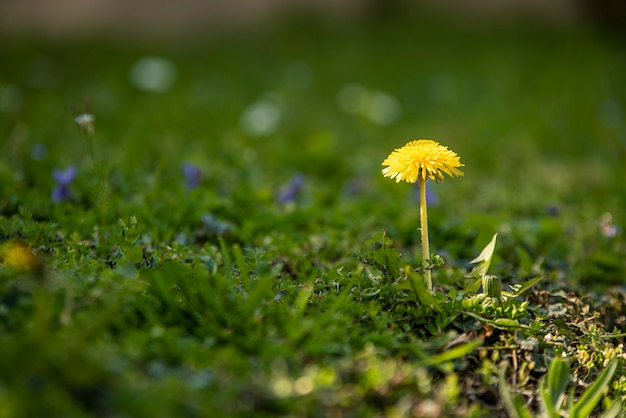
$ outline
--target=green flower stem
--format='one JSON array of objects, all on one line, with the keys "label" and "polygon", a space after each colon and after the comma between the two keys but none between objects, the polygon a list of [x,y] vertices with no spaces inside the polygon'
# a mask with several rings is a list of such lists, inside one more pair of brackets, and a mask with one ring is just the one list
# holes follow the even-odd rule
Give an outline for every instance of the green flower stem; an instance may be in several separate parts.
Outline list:
[{"label": "green flower stem", "polygon": [[422,252],[423,266],[425,269],[425,278],[428,289],[432,292],[432,282],[431,271],[427,269],[428,263],[427,261],[430,257],[427,214],[426,189],[426,179],[419,175],[420,199],[420,212],[421,234]]},{"label": "green flower stem", "polygon": [[108,178],[108,169],[105,161],[98,159],[95,142],[95,135],[93,115],[84,114],[78,116],[75,120],[83,133],[87,144],[87,149],[96,175],[99,181],[99,187],[96,191],[96,204],[100,213],[100,222],[104,225],[106,221],[106,216],[108,211],[109,201],[111,190]]}]

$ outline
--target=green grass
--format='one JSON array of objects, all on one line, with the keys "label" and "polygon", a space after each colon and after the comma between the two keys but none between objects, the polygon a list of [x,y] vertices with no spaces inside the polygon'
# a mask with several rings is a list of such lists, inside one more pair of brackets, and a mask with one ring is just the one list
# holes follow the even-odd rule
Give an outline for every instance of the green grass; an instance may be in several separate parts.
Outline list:
[{"label": "green grass", "polygon": [[[208,416],[360,416],[506,416],[503,384],[538,413],[540,380],[557,356],[568,356],[568,400],[578,399],[614,357],[620,359],[596,413],[626,394],[624,354],[626,248],[622,228],[613,237],[603,233],[599,222],[609,212],[616,227],[626,225],[623,190],[626,150],[626,58],[619,40],[581,29],[491,28],[398,21],[341,28],[310,25],[278,28],[247,36],[154,42],[9,40],[0,47],[0,103],[5,111],[0,116],[0,244],[21,243],[33,249],[40,263],[27,270],[0,264],[0,416],[131,416],[135,417]],[[466,176],[431,185],[438,202],[429,206],[431,250],[446,261],[433,272],[436,295],[429,295],[421,283],[418,202],[414,187],[382,178],[381,162],[393,150],[416,138],[433,138],[460,154]],[[509,302],[494,306],[478,304],[470,263],[497,231],[498,242],[489,272],[503,279],[504,289],[540,275],[544,279]],[[395,98],[402,109],[396,121],[382,125],[363,114],[346,112],[338,105],[337,94],[352,82]],[[143,56],[162,56],[175,65],[178,79],[163,94],[137,90],[128,78],[132,66]],[[254,137],[240,124],[243,111],[259,100],[280,112],[280,125],[268,135]],[[51,204],[54,168],[77,167],[71,200]],[[297,173],[304,175],[304,186],[293,203],[277,203],[276,194]],[[72,120],[76,113],[90,111],[97,117],[93,148]],[[189,160],[204,173],[201,186],[188,191],[180,167]],[[33,158],[33,147],[44,145],[45,156]]]}]

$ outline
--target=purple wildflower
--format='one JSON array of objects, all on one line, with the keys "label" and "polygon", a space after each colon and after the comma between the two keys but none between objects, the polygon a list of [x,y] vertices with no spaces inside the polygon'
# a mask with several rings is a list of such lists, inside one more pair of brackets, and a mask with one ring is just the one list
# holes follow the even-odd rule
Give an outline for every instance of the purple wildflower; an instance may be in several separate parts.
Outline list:
[{"label": "purple wildflower", "polygon": [[186,187],[190,190],[194,189],[200,185],[202,178],[202,174],[200,169],[194,164],[189,162],[186,162],[181,165],[181,171],[185,177],[185,181]]},{"label": "purple wildflower", "polygon": [[289,182],[281,187],[278,191],[276,198],[277,202],[281,204],[287,204],[296,200],[296,199],[301,193],[305,180],[304,176],[301,174],[295,174],[289,181]]},{"label": "purple wildflower", "polygon": [[553,205],[549,205],[546,209],[546,213],[550,216],[555,218],[560,216],[560,213],[561,211],[558,205],[552,204]]},{"label": "purple wildflower", "polygon": [[53,190],[51,198],[54,203],[59,203],[63,201],[71,199],[71,192],[70,187],[71,183],[75,180],[76,174],[76,170],[74,166],[69,166],[66,170],[54,169],[53,173],[53,177],[57,184]]}]

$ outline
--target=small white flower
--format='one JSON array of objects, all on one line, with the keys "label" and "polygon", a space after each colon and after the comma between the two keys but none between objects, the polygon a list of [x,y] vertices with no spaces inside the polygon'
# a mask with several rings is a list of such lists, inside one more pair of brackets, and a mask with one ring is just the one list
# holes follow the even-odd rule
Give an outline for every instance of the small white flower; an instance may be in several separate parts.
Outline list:
[{"label": "small white flower", "polygon": [[89,135],[93,135],[95,127],[95,115],[88,113],[83,113],[78,115],[74,118],[74,122]]}]

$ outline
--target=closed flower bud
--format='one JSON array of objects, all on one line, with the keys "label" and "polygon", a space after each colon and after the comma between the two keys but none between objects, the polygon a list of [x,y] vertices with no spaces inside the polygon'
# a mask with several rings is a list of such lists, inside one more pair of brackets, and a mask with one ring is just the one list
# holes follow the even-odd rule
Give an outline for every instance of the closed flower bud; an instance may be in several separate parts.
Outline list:
[{"label": "closed flower bud", "polygon": [[500,298],[502,291],[502,284],[500,279],[495,276],[485,276],[483,279],[483,291],[488,297],[493,298]]}]

